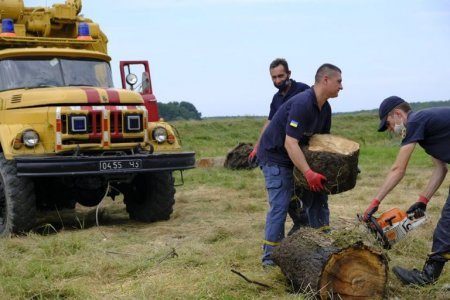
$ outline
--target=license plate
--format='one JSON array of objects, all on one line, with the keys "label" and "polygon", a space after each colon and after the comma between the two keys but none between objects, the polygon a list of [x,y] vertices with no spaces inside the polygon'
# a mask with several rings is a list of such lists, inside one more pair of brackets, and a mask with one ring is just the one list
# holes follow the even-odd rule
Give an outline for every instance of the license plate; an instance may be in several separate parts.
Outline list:
[{"label": "license plate", "polygon": [[133,160],[118,160],[100,161],[100,171],[123,170],[124,169],[141,169],[142,167],[142,161],[139,159],[135,159]]}]

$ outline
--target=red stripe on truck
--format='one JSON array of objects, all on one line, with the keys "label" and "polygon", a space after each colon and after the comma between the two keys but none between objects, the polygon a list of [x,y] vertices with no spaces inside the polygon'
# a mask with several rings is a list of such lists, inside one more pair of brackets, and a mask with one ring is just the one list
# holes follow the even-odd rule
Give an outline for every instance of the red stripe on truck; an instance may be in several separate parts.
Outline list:
[{"label": "red stripe on truck", "polygon": [[110,103],[120,103],[120,95],[118,91],[114,89],[106,89],[107,95]]},{"label": "red stripe on truck", "polygon": [[100,95],[97,89],[93,88],[81,88],[85,91],[87,98],[88,103],[100,103]]}]

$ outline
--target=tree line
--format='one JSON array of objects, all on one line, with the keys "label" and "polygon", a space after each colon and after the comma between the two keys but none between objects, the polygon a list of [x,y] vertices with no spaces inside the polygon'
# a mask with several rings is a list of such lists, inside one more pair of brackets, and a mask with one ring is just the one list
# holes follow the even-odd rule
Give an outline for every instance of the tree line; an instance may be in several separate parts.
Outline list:
[{"label": "tree line", "polygon": [[197,111],[194,105],[188,102],[183,101],[179,102],[174,101],[174,102],[163,103],[159,102],[157,103],[158,107],[159,115],[167,121],[180,120],[187,120],[191,119],[196,120],[201,120],[201,113]]}]

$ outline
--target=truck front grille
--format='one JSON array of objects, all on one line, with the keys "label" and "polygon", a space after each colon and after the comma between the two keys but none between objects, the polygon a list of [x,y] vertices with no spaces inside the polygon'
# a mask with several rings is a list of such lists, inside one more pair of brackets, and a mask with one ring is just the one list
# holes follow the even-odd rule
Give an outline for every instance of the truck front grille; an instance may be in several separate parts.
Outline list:
[{"label": "truck front grille", "polygon": [[[116,109],[108,110],[74,110],[65,113],[61,113],[61,144],[65,145],[101,143],[105,144],[105,140],[109,144],[116,144],[138,142],[143,142],[146,134],[144,123],[146,122],[145,118],[144,111],[139,109],[129,110],[120,110]],[[86,116],[85,128],[81,131],[74,132],[71,128],[71,119],[75,116],[78,118]],[[138,128],[134,127],[131,133],[127,128],[127,113],[132,114],[134,119],[134,124],[139,123],[142,125]]]}]

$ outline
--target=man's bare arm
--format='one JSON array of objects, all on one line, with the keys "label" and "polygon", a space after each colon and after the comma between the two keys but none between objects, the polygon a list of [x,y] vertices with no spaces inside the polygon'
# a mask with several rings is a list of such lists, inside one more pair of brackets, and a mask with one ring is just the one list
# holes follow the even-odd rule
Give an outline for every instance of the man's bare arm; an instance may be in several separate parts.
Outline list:
[{"label": "man's bare arm", "polygon": [[378,192],[376,198],[381,202],[390,191],[401,181],[405,174],[407,166],[413,151],[414,151],[416,143],[412,143],[402,146],[400,149],[396,159],[385,179],[384,183]]},{"label": "man's bare arm", "polygon": [[304,173],[310,168],[307,162],[303,152],[300,147],[299,145],[299,141],[296,139],[287,135],[286,134],[285,141],[285,147],[290,158],[294,165],[303,173]]}]

